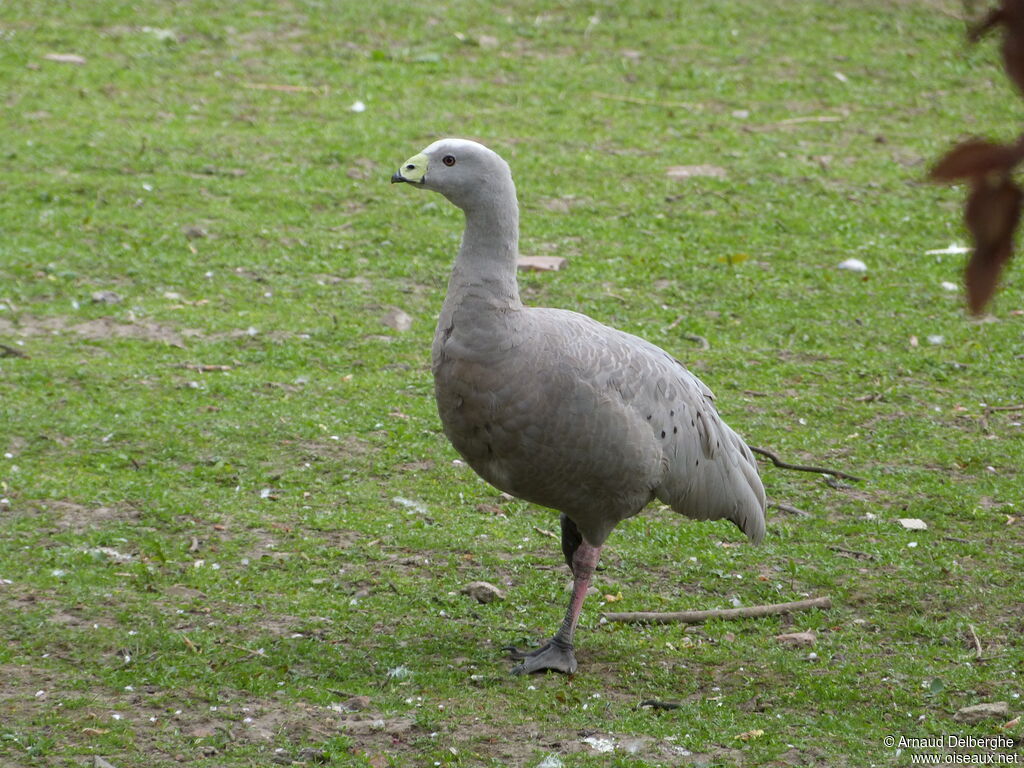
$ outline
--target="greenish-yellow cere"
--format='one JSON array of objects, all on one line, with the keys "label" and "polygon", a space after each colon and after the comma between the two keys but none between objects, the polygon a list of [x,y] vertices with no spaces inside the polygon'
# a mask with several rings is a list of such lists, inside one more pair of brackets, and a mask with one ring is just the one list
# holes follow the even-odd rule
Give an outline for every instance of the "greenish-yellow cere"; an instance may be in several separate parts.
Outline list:
[{"label": "greenish-yellow cere", "polygon": [[402,166],[399,172],[403,179],[410,182],[418,183],[422,181],[427,169],[428,159],[425,154],[421,153],[408,159]]}]

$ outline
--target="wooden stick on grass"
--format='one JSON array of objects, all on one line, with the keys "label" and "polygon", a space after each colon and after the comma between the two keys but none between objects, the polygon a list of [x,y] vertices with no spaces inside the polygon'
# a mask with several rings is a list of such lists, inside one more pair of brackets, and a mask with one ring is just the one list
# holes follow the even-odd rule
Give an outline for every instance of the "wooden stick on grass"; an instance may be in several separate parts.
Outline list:
[{"label": "wooden stick on grass", "polygon": [[844,479],[855,481],[861,481],[864,479],[842,471],[819,467],[793,464],[782,460],[773,452],[762,447],[748,446],[752,452],[762,455],[771,460],[775,466],[784,469],[825,474]]},{"label": "wooden stick on grass", "polygon": [[828,609],[833,605],[830,597],[821,597],[787,603],[753,606],[730,609],[672,612],[665,613],[651,612],[642,612],[604,613],[603,615],[608,621],[634,623],[701,623],[714,619],[729,620],[743,618],[758,618],[767,616],[778,615],[815,608]]},{"label": "wooden stick on grass", "polygon": [[768,503],[768,507],[790,514],[796,515],[800,517],[812,517],[811,513],[805,511],[794,506],[785,503],[772,501]]},{"label": "wooden stick on grass", "polygon": [[983,655],[983,648],[979,638],[973,625],[968,623],[968,627],[976,652],[976,658],[980,660]]}]

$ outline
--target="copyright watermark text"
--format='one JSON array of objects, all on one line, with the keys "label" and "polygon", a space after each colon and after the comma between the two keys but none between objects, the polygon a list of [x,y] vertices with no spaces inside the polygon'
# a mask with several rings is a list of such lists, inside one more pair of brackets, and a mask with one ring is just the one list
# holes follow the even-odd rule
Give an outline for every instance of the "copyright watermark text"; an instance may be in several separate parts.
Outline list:
[{"label": "copyright watermark text", "polygon": [[1001,735],[989,736],[964,736],[951,734],[917,737],[890,734],[883,738],[884,747],[909,751],[910,765],[1013,765],[1022,764],[1021,755],[1017,752],[1011,752],[1017,745],[1013,738]]}]

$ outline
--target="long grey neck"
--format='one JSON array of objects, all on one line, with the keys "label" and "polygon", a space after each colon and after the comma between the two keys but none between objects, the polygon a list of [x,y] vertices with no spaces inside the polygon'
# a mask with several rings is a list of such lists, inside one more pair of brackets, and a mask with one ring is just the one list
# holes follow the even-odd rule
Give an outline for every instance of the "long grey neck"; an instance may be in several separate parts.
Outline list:
[{"label": "long grey neck", "polygon": [[511,178],[492,180],[483,195],[475,198],[471,205],[463,206],[465,214],[465,228],[460,249],[451,274],[445,305],[445,310],[454,310],[456,306],[467,302],[480,303],[497,310],[516,310],[522,307],[516,278],[518,245],[518,209],[515,188]]}]

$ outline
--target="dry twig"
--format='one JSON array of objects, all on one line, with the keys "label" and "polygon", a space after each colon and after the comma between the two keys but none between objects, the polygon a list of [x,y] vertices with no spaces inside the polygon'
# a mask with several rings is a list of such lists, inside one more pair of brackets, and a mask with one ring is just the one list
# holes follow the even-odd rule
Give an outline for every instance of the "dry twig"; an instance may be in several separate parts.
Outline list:
[{"label": "dry twig", "polygon": [[768,506],[770,507],[786,513],[796,515],[800,517],[812,517],[811,513],[805,511],[794,506],[785,503],[772,501],[774,502],[769,502]]},{"label": "dry twig", "polygon": [[0,343],[0,357],[11,357],[28,358],[29,356],[23,351],[8,345]]},{"label": "dry twig", "polygon": [[857,559],[873,560],[875,559],[875,555],[865,552],[851,549],[837,545],[832,545],[827,548],[838,553],[849,555]]},{"label": "dry twig", "polygon": [[258,650],[254,650],[229,642],[225,642],[224,644],[231,648],[242,651],[246,653],[251,656],[264,656],[262,649]]},{"label": "dry twig", "polygon": [[972,623],[967,625],[976,651],[976,658],[981,659],[983,653],[983,649],[979,638]]},{"label": "dry twig", "polygon": [[697,343],[703,351],[710,350],[710,344],[706,338],[697,334],[687,333],[682,335],[684,339]]},{"label": "dry twig", "polygon": [[864,479],[841,471],[811,466],[793,464],[780,460],[778,456],[768,449],[753,446],[749,446],[751,451],[766,457],[772,461],[775,466],[784,469],[824,474],[854,481],[861,481]]},{"label": "dry twig", "polygon": [[666,711],[679,709],[683,706],[680,702],[663,701],[652,699],[647,699],[640,702],[637,706],[638,709],[649,707],[653,709]]},{"label": "dry twig", "polygon": [[815,608],[828,609],[833,604],[828,596],[786,603],[763,605],[729,609],[659,613],[660,612],[642,612],[604,613],[603,615],[608,621],[634,623],[701,623],[714,619],[729,620],[743,618],[758,618],[783,614]]}]

